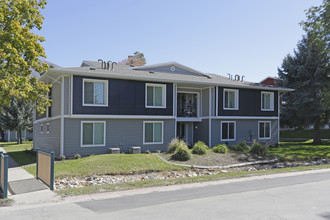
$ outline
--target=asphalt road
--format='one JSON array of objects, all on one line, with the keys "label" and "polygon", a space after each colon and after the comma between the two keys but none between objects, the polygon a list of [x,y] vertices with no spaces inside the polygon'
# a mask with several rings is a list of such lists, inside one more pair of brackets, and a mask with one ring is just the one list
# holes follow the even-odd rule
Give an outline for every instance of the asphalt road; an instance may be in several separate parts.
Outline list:
[{"label": "asphalt road", "polygon": [[67,200],[59,203],[34,206],[20,207],[0,208],[0,219],[122,219],[330,219],[330,170],[305,173],[299,175],[295,174],[285,175],[280,177],[276,176],[261,177],[213,183],[211,184],[199,184],[181,189],[178,187],[168,187],[158,191],[150,192],[137,191],[139,193],[128,193],[114,197],[109,194],[109,198],[92,197],[86,201]]}]

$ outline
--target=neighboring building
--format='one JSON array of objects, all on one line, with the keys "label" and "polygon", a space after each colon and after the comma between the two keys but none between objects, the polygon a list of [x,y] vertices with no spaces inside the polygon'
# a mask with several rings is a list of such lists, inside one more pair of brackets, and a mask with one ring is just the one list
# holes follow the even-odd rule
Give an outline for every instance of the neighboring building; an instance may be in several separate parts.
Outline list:
[{"label": "neighboring building", "polygon": [[[4,132],[4,136],[3,140],[7,142],[10,142],[17,141],[17,131],[13,131],[5,130]],[[33,139],[33,135],[32,131],[30,132],[31,131],[22,130],[21,134],[22,136],[22,141],[31,140]]]},{"label": "neighboring building", "polygon": [[53,68],[41,76],[40,80],[53,85],[51,90],[52,106],[42,115],[34,113],[34,148],[38,147],[47,152],[54,151],[58,155],[73,156],[76,152],[85,155],[107,153],[109,147],[119,147],[122,151],[127,152],[131,146],[140,146],[143,151],[167,150],[168,144],[173,138],[178,137],[184,139],[190,146],[199,140],[212,147],[220,143],[231,145],[244,141],[250,142],[254,139],[262,143],[276,144],[279,140],[279,106],[278,99],[280,92],[293,91],[289,89],[262,85],[248,82],[236,81],[214,74],[206,74],[174,62],[138,67],[131,67],[121,64],[101,63],[89,61],[83,61],[81,67],[71,68]]},{"label": "neighboring building", "polygon": [[267,78],[261,81],[260,84],[264,85],[275,86],[276,78],[272,77],[267,77]]}]

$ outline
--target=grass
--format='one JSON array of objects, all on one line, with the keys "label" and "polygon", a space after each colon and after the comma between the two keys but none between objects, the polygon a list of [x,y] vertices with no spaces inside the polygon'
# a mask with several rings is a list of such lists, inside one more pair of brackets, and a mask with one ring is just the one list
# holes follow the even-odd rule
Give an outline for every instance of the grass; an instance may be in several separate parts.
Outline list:
[{"label": "grass", "polygon": [[2,146],[9,155],[17,162],[19,166],[31,164],[36,162],[36,158],[32,154],[26,153],[26,150],[31,150],[33,147],[33,142],[31,141],[24,141],[23,143],[19,145],[15,142],[0,142],[0,146]]},{"label": "grass", "polygon": [[[286,130],[284,131],[280,131],[280,137],[283,138],[301,138],[312,139],[314,135],[314,130],[297,130],[289,131],[291,130]],[[323,139],[330,139],[330,130],[320,130],[320,137]]]},{"label": "grass", "polygon": [[[55,167],[55,178],[62,178],[66,177],[79,176],[99,174],[125,174],[140,173],[157,171],[176,170],[182,170],[187,168],[174,165],[168,164],[159,159],[155,154],[106,154],[102,155],[96,155],[74,160],[68,160],[64,161],[56,162]],[[35,166],[31,166],[24,168],[29,172],[34,175],[35,173]]]},{"label": "grass", "polygon": [[259,176],[280,173],[295,172],[322,169],[330,168],[330,165],[318,165],[320,166],[297,167],[277,169],[265,170],[261,170],[249,172],[235,172],[224,174],[220,174],[208,176],[193,177],[172,179],[160,180],[148,180],[125,183],[111,184],[89,186],[78,188],[67,189],[56,191],[59,195],[65,195],[69,196],[82,195],[103,192],[108,192],[128,190],[143,188],[166,186],[180,184],[196,183],[212,181],[216,181],[228,179],[247,177],[254,176]]},{"label": "grass", "polygon": [[301,142],[281,142],[280,147],[276,148],[270,148],[269,151],[270,154],[276,156],[281,161],[291,161],[312,160],[316,160],[326,158],[330,158],[330,141],[323,141],[320,145],[316,145],[312,144],[312,140],[307,140],[309,141]]}]

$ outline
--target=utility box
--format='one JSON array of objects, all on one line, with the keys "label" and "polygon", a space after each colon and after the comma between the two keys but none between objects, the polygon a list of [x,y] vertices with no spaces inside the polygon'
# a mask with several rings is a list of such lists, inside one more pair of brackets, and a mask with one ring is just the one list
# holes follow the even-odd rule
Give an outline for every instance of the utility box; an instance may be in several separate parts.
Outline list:
[{"label": "utility box", "polygon": [[112,154],[120,154],[120,148],[109,148],[109,153]]},{"label": "utility box", "polygon": [[131,147],[130,148],[130,153],[133,154],[141,154],[141,147],[137,146],[133,146]]}]

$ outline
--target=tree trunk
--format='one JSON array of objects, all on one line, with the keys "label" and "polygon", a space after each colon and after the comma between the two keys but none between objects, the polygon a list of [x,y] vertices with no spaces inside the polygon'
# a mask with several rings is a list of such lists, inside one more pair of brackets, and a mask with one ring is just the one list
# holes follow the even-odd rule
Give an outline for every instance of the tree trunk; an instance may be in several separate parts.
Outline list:
[{"label": "tree trunk", "polygon": [[17,144],[21,144],[22,142],[21,134],[21,130],[17,130]]},{"label": "tree trunk", "polygon": [[0,131],[1,141],[4,142],[4,130],[0,129]]},{"label": "tree trunk", "polygon": [[320,132],[320,117],[318,117],[318,118],[314,120],[314,136],[313,143],[315,144],[319,144],[321,143]]}]

